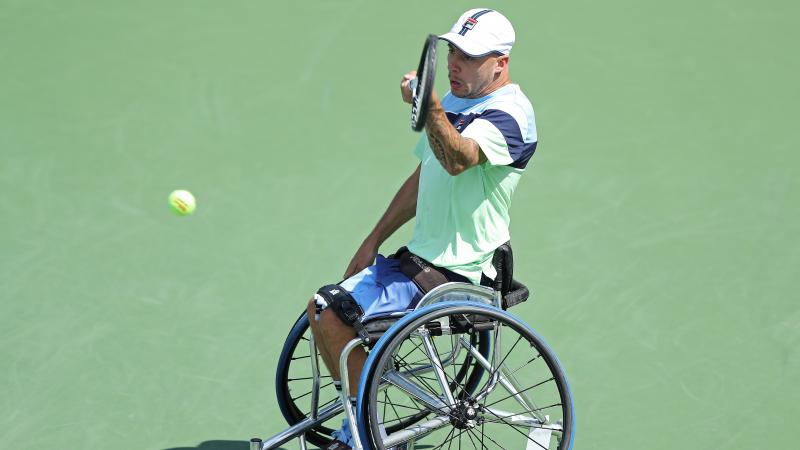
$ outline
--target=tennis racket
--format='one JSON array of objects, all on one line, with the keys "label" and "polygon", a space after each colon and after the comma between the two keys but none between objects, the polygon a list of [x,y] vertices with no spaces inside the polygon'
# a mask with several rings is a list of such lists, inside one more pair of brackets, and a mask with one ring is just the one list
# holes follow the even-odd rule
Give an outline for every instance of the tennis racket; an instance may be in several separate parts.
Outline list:
[{"label": "tennis racket", "polygon": [[438,36],[431,34],[426,38],[417,72],[417,78],[413,79],[411,85],[412,91],[411,126],[414,131],[419,132],[423,129],[429,108],[429,102],[434,85],[437,57],[437,50]]}]

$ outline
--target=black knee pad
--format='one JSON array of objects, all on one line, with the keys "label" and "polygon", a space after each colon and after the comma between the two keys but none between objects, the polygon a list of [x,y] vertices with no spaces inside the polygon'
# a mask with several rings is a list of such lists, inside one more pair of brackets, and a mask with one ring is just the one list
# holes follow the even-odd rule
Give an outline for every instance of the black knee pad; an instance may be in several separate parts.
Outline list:
[{"label": "black knee pad", "polygon": [[321,287],[315,296],[315,302],[317,306],[317,317],[324,309],[331,308],[340,320],[347,325],[353,327],[361,339],[367,343],[371,342],[369,336],[360,320],[364,316],[364,311],[350,293],[339,285],[334,284]]},{"label": "black knee pad", "polygon": [[334,311],[339,319],[349,326],[353,326],[364,314],[363,310],[360,306],[347,290],[338,285],[333,284],[321,287],[315,296],[315,301],[317,305],[317,311],[321,312],[329,307]]}]

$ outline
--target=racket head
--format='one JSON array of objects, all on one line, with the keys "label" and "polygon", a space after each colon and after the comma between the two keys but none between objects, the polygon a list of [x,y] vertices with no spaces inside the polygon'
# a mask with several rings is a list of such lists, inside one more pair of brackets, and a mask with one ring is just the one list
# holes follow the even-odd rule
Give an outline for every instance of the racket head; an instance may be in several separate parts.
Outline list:
[{"label": "racket head", "polygon": [[438,36],[430,34],[425,41],[417,73],[417,82],[412,94],[411,123],[412,130],[419,132],[423,129],[429,108],[429,102],[434,86],[437,58],[437,50]]}]

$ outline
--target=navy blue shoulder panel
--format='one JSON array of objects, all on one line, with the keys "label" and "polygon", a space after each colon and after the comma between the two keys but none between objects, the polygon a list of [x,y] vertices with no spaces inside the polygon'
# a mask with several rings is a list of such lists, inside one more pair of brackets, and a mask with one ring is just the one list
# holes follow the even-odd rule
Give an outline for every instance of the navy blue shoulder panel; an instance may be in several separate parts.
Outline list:
[{"label": "navy blue shoulder panel", "polygon": [[518,123],[510,114],[504,111],[496,109],[486,109],[479,117],[492,123],[503,135],[506,141],[510,155],[514,161],[510,166],[515,168],[524,169],[535,151],[537,142],[525,143]]}]

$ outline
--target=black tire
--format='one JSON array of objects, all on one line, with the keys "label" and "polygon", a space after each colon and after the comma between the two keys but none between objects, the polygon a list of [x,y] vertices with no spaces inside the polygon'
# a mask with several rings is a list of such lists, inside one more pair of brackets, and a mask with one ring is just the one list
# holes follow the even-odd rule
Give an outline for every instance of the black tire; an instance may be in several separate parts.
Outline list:
[{"label": "black tire", "polygon": [[[417,439],[416,444],[436,448],[467,448],[471,449],[526,448],[529,441],[539,445],[535,448],[570,450],[574,439],[574,421],[572,397],[563,369],[552,351],[536,333],[517,318],[497,308],[463,302],[453,302],[433,306],[417,312],[404,320],[384,336],[385,341],[376,346],[367,361],[359,398],[359,428],[365,449],[385,450],[382,428],[390,435],[399,428],[393,426],[398,420],[410,415],[421,416],[416,420],[440,418],[436,431]],[[495,382],[493,390],[489,389],[492,373],[484,373],[475,387],[459,382],[445,369],[445,375],[458,407],[451,410],[437,411],[393,383],[387,383],[386,378],[400,373],[424,393],[436,398],[446,398],[435,376],[419,377],[408,374],[414,363],[410,358],[423,360],[427,357],[421,349],[419,329],[440,322],[445,319],[462,336],[476,335],[489,329],[494,343],[499,329],[501,340],[498,366],[504,366],[518,383],[518,387],[510,391]],[[449,348],[442,351],[439,343],[451,338],[445,334],[430,337],[435,354],[449,354]],[[561,427],[546,447],[544,438],[528,434]],[[532,407],[526,407],[508,392],[517,392],[529,398]],[[523,423],[516,419],[523,417],[532,418],[540,415],[541,423],[530,421]],[[397,359],[406,361],[408,367],[398,367]],[[384,399],[390,394],[395,397],[389,403]],[[487,360],[492,361],[495,356],[491,351]],[[458,388],[452,389],[454,382]]]}]

